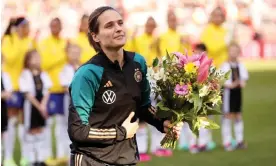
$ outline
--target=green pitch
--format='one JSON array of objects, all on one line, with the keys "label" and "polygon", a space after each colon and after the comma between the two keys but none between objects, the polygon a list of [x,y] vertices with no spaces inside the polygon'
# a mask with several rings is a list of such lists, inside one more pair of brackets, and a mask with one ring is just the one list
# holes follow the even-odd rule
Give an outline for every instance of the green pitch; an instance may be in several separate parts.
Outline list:
[{"label": "green pitch", "polygon": [[[221,146],[221,141],[220,130],[214,131],[214,139],[217,144],[217,148],[213,151],[195,154],[191,154],[187,152],[175,150],[173,157],[167,158],[161,158],[153,157],[152,161],[146,163],[138,164],[141,166],[185,166],[244,166],[250,165],[251,166],[275,166],[276,150],[276,96],[276,60],[272,61],[251,61],[245,63],[250,73],[250,77],[247,86],[244,91],[244,106],[243,112],[245,128],[245,139],[248,144],[248,149],[230,152],[225,152]],[[15,153],[15,160],[19,162],[20,154],[20,148],[17,142]]]}]

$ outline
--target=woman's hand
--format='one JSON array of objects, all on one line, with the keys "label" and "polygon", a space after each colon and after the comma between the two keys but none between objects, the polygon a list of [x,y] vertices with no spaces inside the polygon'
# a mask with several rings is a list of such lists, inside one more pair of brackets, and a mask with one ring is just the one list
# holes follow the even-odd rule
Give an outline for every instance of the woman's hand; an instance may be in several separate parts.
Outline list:
[{"label": "woman's hand", "polygon": [[122,125],[126,130],[126,139],[134,137],[134,136],[136,133],[139,127],[139,120],[138,118],[135,122],[131,123],[131,119],[134,117],[135,113],[133,112],[131,112],[129,116],[127,118],[123,123]]},{"label": "woman's hand", "polygon": [[164,128],[164,132],[167,133],[171,127],[173,129],[173,133],[175,134],[177,139],[179,139],[181,131],[182,128],[184,123],[182,122],[178,123],[176,126],[172,126],[171,122],[169,120],[165,120],[163,124]]}]

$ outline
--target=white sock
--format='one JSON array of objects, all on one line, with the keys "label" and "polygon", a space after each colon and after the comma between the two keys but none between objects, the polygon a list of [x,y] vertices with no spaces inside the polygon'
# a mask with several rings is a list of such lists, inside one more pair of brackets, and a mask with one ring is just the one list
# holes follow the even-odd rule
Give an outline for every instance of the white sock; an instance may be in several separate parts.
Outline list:
[{"label": "white sock", "polygon": [[166,135],[160,132],[154,127],[150,125],[149,130],[150,128],[151,140],[151,151],[153,154],[156,150],[161,149],[162,149],[160,142],[164,137]]},{"label": "white sock", "polygon": [[207,145],[208,141],[208,129],[202,128],[200,128],[199,133],[198,143],[200,147],[203,146]]},{"label": "white sock", "polygon": [[47,155],[46,152],[48,151],[45,151],[46,146],[45,141],[46,143],[46,133],[43,129],[42,133],[37,134],[36,137],[35,147],[37,156],[37,162],[42,162],[46,160],[47,159]]},{"label": "white sock", "polygon": [[236,119],[234,123],[234,129],[235,135],[237,142],[238,143],[239,143],[243,141],[243,137],[244,131],[243,133],[244,127],[244,126],[242,118],[238,119]]},{"label": "white sock", "polygon": [[26,152],[25,156],[28,160],[31,164],[32,163],[36,162],[36,157],[35,142],[37,141],[35,135],[34,135],[27,133],[25,136],[25,144]]},{"label": "white sock", "polygon": [[[213,142],[212,135],[212,130],[207,129],[207,143]],[[214,120],[214,116],[212,115],[207,117],[210,118],[208,119]]]},{"label": "white sock", "polygon": [[189,141],[189,145],[190,147],[198,145],[197,144],[197,137],[195,136],[190,128],[187,129],[189,129],[187,133],[188,133],[190,137]]},{"label": "white sock", "polygon": [[63,146],[64,144],[65,154],[69,154],[68,156],[70,157],[71,152],[70,147],[71,142],[69,138],[68,131],[67,133],[68,124],[69,108],[70,100],[70,96],[69,94],[65,94],[64,97],[64,114],[63,118],[64,122],[63,135],[63,140],[65,140]]},{"label": "white sock", "polygon": [[15,143],[16,131],[15,127],[17,120],[15,117],[13,117],[8,120],[8,124],[7,131],[3,138],[4,138],[5,150],[4,148],[5,154],[5,160],[13,160],[14,147]]},{"label": "white sock", "polygon": [[212,135],[212,131],[210,130],[206,130],[208,131],[207,136],[207,143],[213,142]]},{"label": "white sock", "polygon": [[53,121],[53,117],[49,117],[46,121],[45,133],[46,133],[45,143],[46,147],[45,149],[47,158],[53,157],[52,144],[52,129]]},{"label": "white sock", "polygon": [[222,134],[223,144],[224,146],[230,143],[231,143],[232,138],[231,127],[231,119],[227,118],[223,118],[222,121]]},{"label": "white sock", "polygon": [[188,145],[189,143],[190,132],[188,131],[190,130],[189,127],[188,123],[185,122],[183,126],[179,140],[179,147],[183,147],[184,145]]},{"label": "white sock", "polygon": [[65,154],[65,146],[66,142],[63,140],[64,136],[64,132],[67,132],[63,130],[65,129],[64,124],[65,126],[64,121],[64,119],[63,115],[56,115],[56,123],[55,130],[56,146],[57,158],[61,158],[66,156],[68,154]]},{"label": "white sock", "polygon": [[26,146],[26,132],[25,128],[23,124],[19,124],[18,128],[18,132],[21,148],[21,157],[26,158],[27,158],[27,153],[28,153],[26,149],[27,149]]},{"label": "white sock", "polygon": [[142,124],[138,130],[136,134],[137,143],[138,147],[139,153],[147,153],[148,145],[148,140],[147,129],[145,124]]}]

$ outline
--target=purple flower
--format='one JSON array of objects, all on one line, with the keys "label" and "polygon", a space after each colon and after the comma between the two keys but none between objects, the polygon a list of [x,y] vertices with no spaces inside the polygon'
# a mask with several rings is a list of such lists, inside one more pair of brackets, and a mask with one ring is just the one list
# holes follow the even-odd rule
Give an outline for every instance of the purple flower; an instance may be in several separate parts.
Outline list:
[{"label": "purple flower", "polygon": [[184,95],[188,94],[189,90],[187,85],[183,85],[177,84],[174,90],[174,91],[176,94],[184,96]]}]

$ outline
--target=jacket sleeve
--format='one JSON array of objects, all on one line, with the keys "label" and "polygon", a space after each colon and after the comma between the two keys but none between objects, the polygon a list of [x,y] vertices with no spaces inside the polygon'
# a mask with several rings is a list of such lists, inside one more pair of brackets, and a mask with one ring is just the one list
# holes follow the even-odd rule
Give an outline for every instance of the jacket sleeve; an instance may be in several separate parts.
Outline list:
[{"label": "jacket sleeve", "polygon": [[153,126],[155,126],[160,132],[164,133],[164,128],[163,124],[165,120],[166,119],[160,119],[155,116],[156,110],[151,104],[150,95],[151,91],[150,89],[150,85],[148,79],[146,78],[147,72],[147,67],[145,59],[141,55],[137,54],[136,54],[134,58],[135,60],[136,61],[140,63],[142,72],[141,92],[142,100],[140,108],[140,109],[138,112],[138,116],[140,119],[141,120],[145,121]]},{"label": "jacket sleeve", "polygon": [[71,103],[69,107],[68,132],[70,138],[72,142],[81,143],[91,143],[108,144],[112,144],[118,141],[121,141],[125,139],[126,131],[124,127],[115,125],[110,128],[92,128],[89,124],[89,116],[91,111],[93,111],[93,105],[95,101],[95,95],[98,90],[100,86],[101,76],[102,78],[103,69],[95,65],[91,64],[86,65],[81,67],[76,73],[73,79],[69,89],[71,98]]}]

